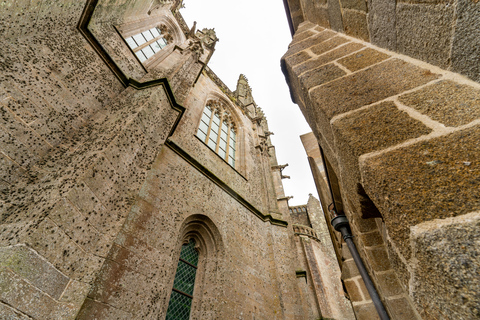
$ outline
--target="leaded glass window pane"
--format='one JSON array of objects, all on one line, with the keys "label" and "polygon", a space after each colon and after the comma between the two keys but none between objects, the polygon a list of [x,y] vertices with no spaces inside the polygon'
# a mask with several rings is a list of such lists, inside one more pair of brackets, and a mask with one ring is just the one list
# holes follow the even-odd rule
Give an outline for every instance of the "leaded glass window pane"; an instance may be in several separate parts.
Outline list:
[{"label": "leaded glass window pane", "polygon": [[191,305],[192,299],[179,293],[175,291],[172,291],[170,300],[167,312],[166,320],[188,320],[190,316]]},{"label": "leaded glass window pane", "polygon": [[235,162],[234,158],[230,157],[229,156],[228,163],[233,167],[235,167]]},{"label": "leaded glass window pane", "polygon": [[173,288],[168,306],[166,319],[171,320],[188,320],[190,316],[191,305],[194,288],[195,278],[198,261],[198,253],[195,249],[195,242],[192,238],[188,244],[183,245],[181,250],[180,257],[175,276]]}]

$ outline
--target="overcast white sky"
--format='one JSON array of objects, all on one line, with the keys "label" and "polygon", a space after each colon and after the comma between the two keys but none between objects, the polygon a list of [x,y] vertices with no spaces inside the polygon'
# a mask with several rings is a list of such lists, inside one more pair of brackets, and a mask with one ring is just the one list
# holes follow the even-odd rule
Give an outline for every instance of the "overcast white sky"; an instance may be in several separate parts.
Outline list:
[{"label": "overcast white sky", "polygon": [[267,117],[269,128],[274,134],[271,138],[276,148],[277,157],[279,164],[290,164],[282,173],[292,178],[283,180],[285,194],[295,196],[289,201],[289,205],[298,205],[307,203],[309,192],[318,198],[309,166],[306,154],[301,143],[299,136],[311,131],[297,105],[292,103],[287,85],[280,67],[280,58],[287,50],[291,37],[282,0],[244,0],[240,1],[224,0],[184,0],[186,8],[180,11],[190,28],[197,20],[197,29],[214,28],[219,41],[216,46],[216,50],[209,62],[209,66],[231,90],[235,90],[238,77],[242,73],[246,76],[252,89],[254,98],[258,106],[262,108]]}]

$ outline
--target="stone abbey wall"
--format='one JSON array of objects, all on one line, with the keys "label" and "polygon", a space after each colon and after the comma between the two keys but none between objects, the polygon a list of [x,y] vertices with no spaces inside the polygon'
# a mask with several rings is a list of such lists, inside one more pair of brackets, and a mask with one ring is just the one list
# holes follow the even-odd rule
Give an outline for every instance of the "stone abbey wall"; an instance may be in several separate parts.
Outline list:
[{"label": "stone abbey wall", "polygon": [[[472,319],[478,317],[478,289],[473,274],[479,265],[478,252],[474,244],[478,240],[479,198],[478,180],[479,168],[477,161],[479,150],[480,87],[478,83],[420,60],[380,48],[369,43],[306,21],[298,25],[292,42],[282,60],[282,65],[294,102],[298,104],[325,154],[337,210],[346,214],[351,223],[356,242],[392,319],[420,318],[425,319]],[[349,264],[353,263],[343,252],[340,238],[332,232],[342,264],[342,277],[353,304],[358,319],[375,319],[375,312],[369,305],[358,281]],[[317,186],[330,189],[321,173],[317,170]],[[310,164],[320,163],[317,151]],[[332,201],[328,191],[319,192],[328,196],[326,206]]]},{"label": "stone abbey wall", "polygon": [[[191,319],[229,319],[251,317],[258,319],[294,319],[308,312],[312,301],[301,301],[295,270],[295,245],[278,167],[263,113],[251,101],[247,109],[206,66],[215,46],[205,45],[201,51],[186,40],[201,41],[186,31],[180,18],[160,1],[45,1],[2,1],[0,25],[2,33],[0,103],[0,191],[0,318],[25,319],[156,319],[165,317],[181,245],[190,236],[198,241],[200,258]],[[203,109],[208,99],[220,100],[231,109],[239,133],[237,167],[233,169],[195,136]],[[142,66],[123,41],[121,35],[151,26],[157,19],[165,23],[170,30],[173,41],[164,54]]]}]

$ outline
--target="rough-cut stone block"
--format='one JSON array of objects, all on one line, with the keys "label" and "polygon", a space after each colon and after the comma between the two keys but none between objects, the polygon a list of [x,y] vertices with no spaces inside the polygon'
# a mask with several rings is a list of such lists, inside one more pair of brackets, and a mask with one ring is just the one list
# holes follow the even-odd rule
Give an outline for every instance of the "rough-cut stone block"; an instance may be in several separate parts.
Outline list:
[{"label": "rough-cut stone block", "polygon": [[338,60],[338,62],[353,72],[367,67],[371,65],[375,64],[388,58],[389,55],[370,48],[366,48],[366,49],[350,55],[344,58]]},{"label": "rough-cut stone block", "polygon": [[310,93],[311,99],[315,104],[318,109],[322,110],[329,119],[336,115],[359,108],[359,107],[370,104],[426,83],[438,77],[429,71],[396,59],[391,59],[360,72],[349,75],[314,89]]},{"label": "rough-cut stone block", "polygon": [[329,39],[336,35],[336,33],[330,30],[326,30],[324,31],[319,33],[303,41],[293,44],[290,45],[288,50],[284,57],[286,57],[304,50],[312,46]]},{"label": "rough-cut stone block", "polygon": [[57,302],[49,296],[38,289],[11,271],[4,267],[0,267],[0,299],[9,305],[14,306],[24,314],[35,319],[73,319],[77,310],[76,307],[70,304],[61,304]]},{"label": "rough-cut stone block", "polygon": [[397,50],[402,53],[408,55],[444,68],[447,68],[450,64],[450,54],[451,42],[453,31],[454,6],[450,4],[424,5],[416,4],[398,3],[396,9]]},{"label": "rough-cut stone block", "polygon": [[360,274],[356,265],[353,259],[349,260],[346,260],[342,265],[342,276],[341,276],[343,280],[349,279],[360,275]]},{"label": "rough-cut stone block", "polygon": [[356,281],[352,280],[345,280],[344,283],[346,289],[349,296],[350,300],[354,302],[359,301],[363,301],[364,299],[359,288],[358,287]]},{"label": "rough-cut stone block", "polygon": [[[325,53],[316,58],[310,60],[293,68],[294,73],[298,75],[305,72],[319,67],[351,53],[360,49],[364,47],[360,44],[354,43],[350,43],[341,47]],[[344,43],[344,38],[339,38],[341,40],[326,44],[329,48],[332,44],[331,50],[339,44],[337,43]],[[321,46],[319,51],[313,53],[319,54],[320,50],[326,49],[328,47]]]},{"label": "rough-cut stone block", "polygon": [[383,244],[383,239],[379,231],[374,231],[365,233],[359,235],[362,242],[364,246],[374,246]]},{"label": "rough-cut stone block", "polygon": [[369,35],[367,21],[367,14],[364,12],[360,12],[356,10],[344,9],[343,12],[343,21],[345,32],[348,35],[361,39],[365,41],[369,41]]},{"label": "rough-cut stone block", "polygon": [[366,109],[359,110],[339,119],[333,123],[334,132],[337,138],[336,143],[337,147],[345,150],[355,157],[355,161],[359,155],[386,148],[400,143],[407,140],[428,134],[432,131],[417,120],[410,118],[407,113],[398,110],[393,102],[384,102]]},{"label": "rough-cut stone block", "polygon": [[463,125],[480,118],[480,90],[474,88],[466,85],[457,84],[451,81],[442,81],[419,90],[399,97],[400,101],[408,106],[412,107],[433,119],[447,126],[458,126]]},{"label": "rough-cut stone block", "polygon": [[308,38],[318,33],[315,32],[310,30],[306,30],[308,31],[300,32],[296,32],[292,40],[292,44],[299,42]]},{"label": "rough-cut stone block", "polygon": [[310,59],[311,58],[312,58],[307,52],[303,51],[300,52],[294,55],[289,56],[285,58],[285,62],[290,66],[293,67]]},{"label": "rough-cut stone block", "polygon": [[364,304],[354,305],[353,307],[355,312],[356,318],[358,320],[380,320],[380,319],[373,303],[366,303]]},{"label": "rough-cut stone block", "polygon": [[478,158],[480,151],[480,126],[475,126],[449,135],[417,143],[413,145],[386,153],[366,160],[362,170],[365,189],[382,213],[389,235],[399,250],[408,258],[410,253],[409,234],[409,227],[428,220],[456,216],[480,209],[480,191],[478,187],[480,180],[480,165]]},{"label": "rough-cut stone block", "polygon": [[27,320],[31,319],[30,317],[20,312],[1,302],[0,303],[0,318],[6,320]]},{"label": "rough-cut stone block", "polygon": [[62,294],[70,279],[64,275],[49,263],[35,251],[23,245],[11,246],[13,247],[0,248],[0,253],[2,256],[2,260],[0,264],[8,268],[31,283],[38,289],[58,300]]},{"label": "rough-cut stone block", "polygon": [[134,319],[134,315],[103,303],[98,302],[91,299],[86,299],[84,304],[78,315],[77,319],[89,320],[92,319],[98,319],[113,318],[119,320],[129,320]]},{"label": "rough-cut stone block", "polygon": [[393,296],[401,294],[403,292],[402,288],[398,282],[395,272],[392,270],[382,272],[375,272],[375,276],[380,293],[385,297]]},{"label": "rough-cut stone block", "polygon": [[340,0],[342,8],[354,9],[360,11],[367,12],[366,0]]},{"label": "rough-cut stone block", "polygon": [[452,70],[466,75],[477,82],[480,81],[480,64],[477,62],[480,61],[480,28],[477,27],[480,25],[480,13],[478,1],[473,0],[460,0],[456,2],[456,20],[451,53]]},{"label": "rough-cut stone block", "polygon": [[385,246],[379,246],[375,247],[366,247],[365,250],[368,260],[368,261],[370,265],[374,271],[386,271],[390,269],[391,268],[387,253]]},{"label": "rough-cut stone block", "polygon": [[406,298],[402,297],[401,298],[391,299],[386,299],[385,301],[386,307],[390,312],[392,316],[396,319],[415,319],[419,318],[417,317],[413,307]]},{"label": "rough-cut stone block", "polygon": [[[479,301],[480,284],[477,271],[480,270],[480,213],[476,212],[442,220],[434,220],[412,227],[412,240],[414,244],[414,256],[417,263],[413,272],[413,280],[411,284],[412,295],[415,302],[426,309],[427,313],[436,318],[442,318],[445,314],[451,319],[476,319],[480,316]],[[478,189],[478,183],[474,188]]]},{"label": "rough-cut stone block", "polygon": [[328,8],[328,15],[331,28],[332,29],[338,32],[343,32],[344,30],[342,16],[342,12],[339,0],[327,0]]},{"label": "rough-cut stone block", "polygon": [[396,49],[396,32],[395,28],[396,16],[395,10],[396,6],[396,0],[368,0],[368,24],[371,43],[390,50],[395,51]]},{"label": "rough-cut stone block", "polygon": [[341,77],[347,73],[341,69],[333,64],[328,64],[312,70],[306,72],[302,74],[299,78],[300,83],[302,88],[305,88],[305,94],[307,94],[307,88],[311,88],[318,85],[328,82]]}]

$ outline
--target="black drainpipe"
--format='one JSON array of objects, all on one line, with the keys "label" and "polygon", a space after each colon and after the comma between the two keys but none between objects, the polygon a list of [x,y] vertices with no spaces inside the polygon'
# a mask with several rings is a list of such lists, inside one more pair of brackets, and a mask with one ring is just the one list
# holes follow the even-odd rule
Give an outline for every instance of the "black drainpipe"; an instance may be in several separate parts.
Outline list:
[{"label": "black drainpipe", "polygon": [[347,217],[344,215],[338,215],[335,205],[335,201],[331,184],[327,168],[323,149],[319,146],[325,173],[330,191],[332,200],[332,204],[328,205],[328,209],[333,216],[331,223],[335,230],[341,233],[350,251],[352,256],[364,282],[368,292],[372,300],[378,314],[381,320],[390,320],[389,316],[368,273],[364,264],[355,245]]}]

